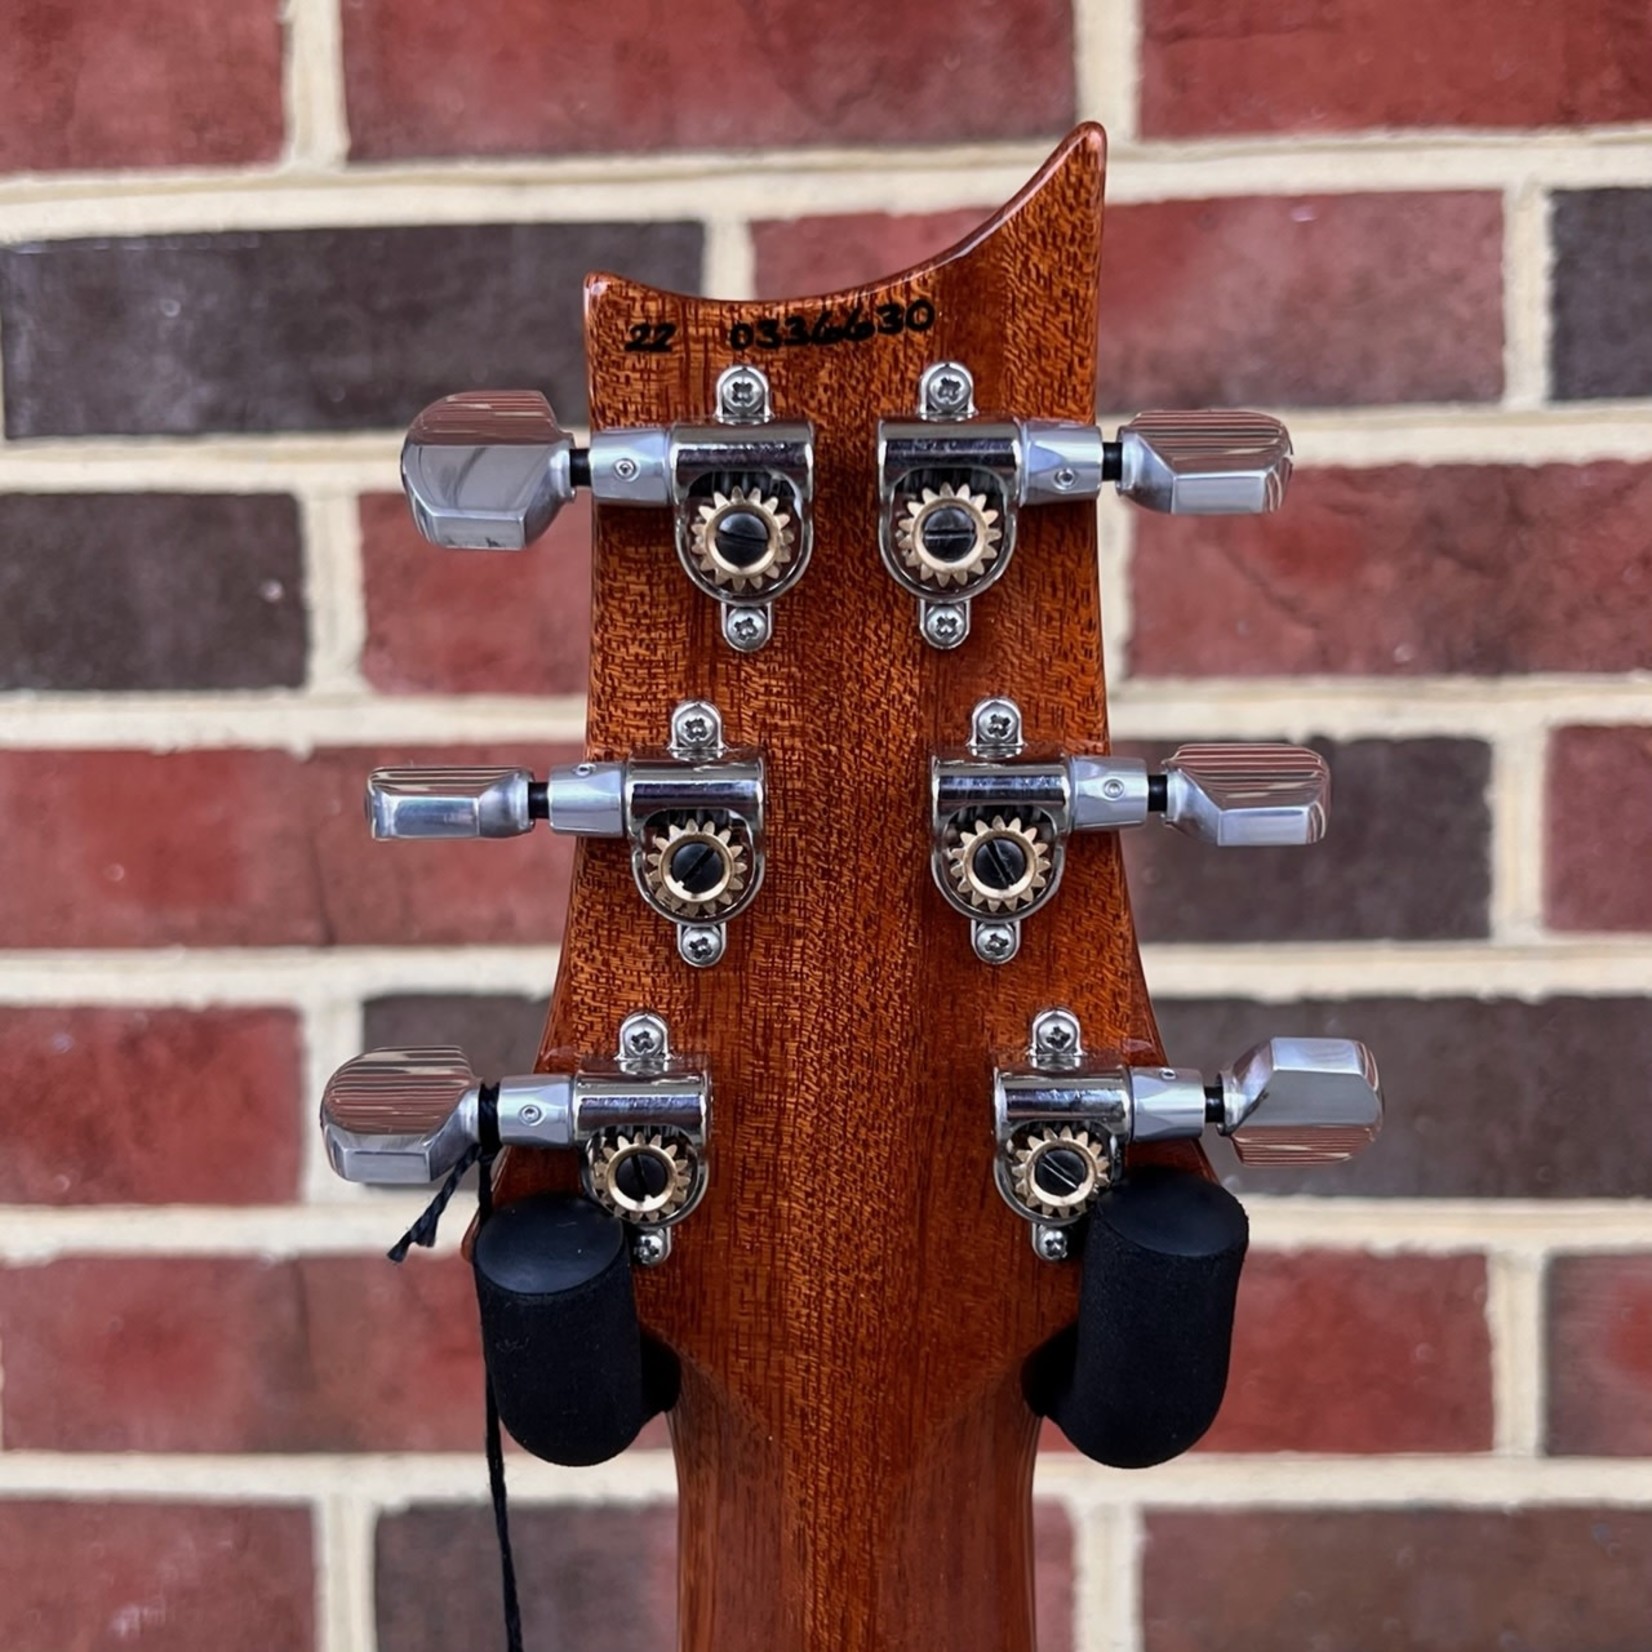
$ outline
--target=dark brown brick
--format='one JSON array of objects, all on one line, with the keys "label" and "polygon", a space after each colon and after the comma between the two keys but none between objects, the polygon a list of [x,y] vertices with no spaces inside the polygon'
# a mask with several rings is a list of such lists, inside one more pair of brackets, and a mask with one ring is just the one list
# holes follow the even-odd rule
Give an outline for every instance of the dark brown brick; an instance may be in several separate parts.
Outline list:
[{"label": "dark brown brick", "polygon": [[13,0],[0,17],[0,172],[242,165],[277,160],[282,145],[282,5],[276,0],[79,0]]},{"label": "dark brown brick", "polygon": [[1652,466],[1601,463],[1587,466],[1455,466],[1297,471],[1285,510],[1266,517],[1199,521],[1142,513],[1133,519],[1131,670],[1143,676],[1401,675],[1640,670],[1652,665],[1652,647],[1640,611],[1652,588]]},{"label": "dark brown brick", "polygon": [[634,225],[497,225],[289,231],[38,243],[0,250],[7,435],[11,437],[400,427],[430,400],[459,388],[521,384],[545,390],[567,421],[585,416],[581,283],[589,270],[606,268],[673,289],[698,289],[703,231],[696,224],[660,222]]},{"label": "dark brown brick", "polygon": [[303,562],[296,505],[290,498],[271,495],[104,494],[100,495],[0,495],[0,540],[7,548],[0,566],[0,687],[51,690],[231,689],[299,686],[304,681],[307,649]]},{"label": "dark brown brick", "polygon": [[1551,368],[1554,397],[1563,401],[1652,395],[1652,189],[1604,189],[1556,192],[1550,209],[1553,242]]},{"label": "dark brown brick", "polygon": [[306,1508],[129,1501],[112,1503],[0,1499],[0,1643],[10,1652],[227,1652],[312,1652],[315,1646],[313,1538]]},{"label": "dark brown brick", "polygon": [[0,1135],[10,1144],[0,1159],[0,1202],[64,1205],[105,1204],[276,1204],[296,1197],[300,1162],[300,1033],[292,1011],[265,1008],[157,1009],[114,1007],[0,1007]]},{"label": "dark brown brick", "polygon": [[[676,1509],[669,1504],[637,1507],[568,1506],[518,1507],[511,1518],[527,1647],[601,1647],[616,1652],[658,1652],[675,1644]],[[492,1519],[486,1508],[422,1505],[380,1519],[376,1540],[375,1573],[379,1652],[446,1652],[475,1643],[478,1632],[492,1633],[502,1607]]]},{"label": "dark brown brick", "polygon": [[1645,1074],[1652,1070],[1652,1001],[1642,998],[1464,999],[1361,998],[1281,1004],[1160,997],[1154,1005],[1168,1055],[1177,1064],[1217,1069],[1253,1044],[1273,1035],[1357,1037],[1376,1055],[1388,1104],[1384,1131],[1375,1144],[1346,1165],[1299,1172],[1243,1171],[1213,1132],[1205,1144],[1225,1181],[1247,1192],[1439,1198],[1637,1198],[1645,1195],[1645,1167],[1623,1147],[1643,1129]]},{"label": "dark brown brick", "polygon": [[[1497,399],[1502,389],[1502,212],[1495,194],[1445,193],[1229,198],[1122,205],[1107,209],[1099,350],[1099,405],[1110,412],[1179,405],[1325,406]],[[987,208],[920,216],[848,215],[759,223],[754,229],[757,289],[767,296],[798,295],[864,283],[940,252],[986,219]]]},{"label": "dark brown brick", "polygon": [[1546,852],[1546,914],[1549,927],[1563,931],[1652,931],[1652,886],[1644,823],[1652,814],[1652,727],[1568,727],[1555,730],[1549,744]]},{"label": "dark brown brick", "polygon": [[1345,1252],[1257,1253],[1250,1255],[1242,1274],[1228,1389],[1221,1412],[1201,1448],[1221,1452],[1289,1451],[1346,1454],[1483,1452],[1491,1448],[1493,1425],[1489,1334],[1484,1314],[1486,1265],[1480,1256],[1372,1256]]},{"label": "dark brown brick", "polygon": [[533,1070],[550,1000],[498,995],[411,995],[374,998],[364,1005],[364,1037],[367,1048],[453,1044],[465,1049],[475,1071],[496,1077]]},{"label": "dark brown brick", "polygon": [[1185,201],[1111,208],[1107,214],[1099,366],[1100,406],[1113,410],[1202,405],[1323,406],[1494,400],[1502,393],[1502,209],[1494,194],[1445,192]]},{"label": "dark brown brick", "polygon": [[500,842],[374,843],[363,821],[361,800],[368,771],[377,764],[411,762],[546,764],[571,760],[565,748],[522,746],[504,748],[326,749],[303,761],[275,751],[206,750],[157,755],[135,751],[0,751],[0,807],[11,821],[6,847],[7,900],[0,908],[0,945],[16,947],[443,945],[470,943],[545,944],[560,938],[572,861],[572,841],[546,833]]},{"label": "dark brown brick", "polygon": [[[235,1452],[464,1451],[480,1445],[482,1382],[475,1300],[468,1269],[459,1257],[416,1255],[399,1269],[377,1254],[275,1261],[250,1258],[78,1257],[0,1272],[0,1332],[6,1350],[7,1448],[71,1451]],[[398,1236],[387,1222],[386,1246]]]},{"label": "dark brown brick", "polygon": [[1463,0],[1444,12],[1426,0],[1295,0],[1147,0],[1143,13],[1141,118],[1144,134],[1155,137],[1232,133],[1410,127],[1518,128],[1640,121],[1652,116],[1652,29],[1643,8],[1602,0],[1535,0],[1514,13],[1498,0]]},{"label": "dark brown brick", "polygon": [[[1123,838],[1131,898],[1144,942],[1463,939],[1487,934],[1489,889],[1489,752],[1478,742],[1444,738],[1391,741],[1316,742],[1333,770],[1331,826],[1323,842],[1305,848],[1219,851],[1152,824]],[[1126,745],[1119,748],[1157,762],[1178,743],[1167,739],[1152,746]]]},{"label": "dark brown brick", "polygon": [[[635,1507],[559,1506],[519,1509],[511,1516],[527,1645],[550,1648],[600,1645],[614,1652],[655,1652],[675,1644],[676,1510],[670,1505]],[[473,1641],[479,1624],[492,1624],[501,1610],[492,1518],[483,1508],[423,1504],[380,1520],[375,1541],[379,1652],[447,1652]],[[1073,1652],[1073,1531],[1065,1512],[1055,1504],[1035,1503],[1036,1591],[1040,1652]]]},{"label": "dark brown brick", "polygon": [[[1547,1280],[1547,1450],[1553,1454],[1595,1456],[1652,1456],[1652,1256],[1632,1254],[1561,1256],[1550,1262]],[[1625,1144],[1637,1138],[1626,1132]]]},{"label": "dark brown brick", "polygon": [[582,501],[559,515],[548,536],[526,553],[449,554],[430,547],[413,527],[405,500],[398,495],[371,495],[361,500],[363,567],[368,624],[362,671],[376,688],[391,693],[573,694],[585,692],[589,657],[591,518]]},{"label": "dark brown brick", "polygon": [[1322,1652],[1330,1646],[1369,1652],[1462,1652],[1465,1648],[1560,1649],[1570,1652],[1618,1652],[1642,1644],[1652,1613],[1652,1512],[1582,1507],[1516,1509],[1311,1509],[1151,1512],[1147,1520],[1143,1568],[1143,1621],[1146,1652]]},{"label": "dark brown brick", "polygon": [[991,207],[916,215],[874,214],[811,217],[792,220],[758,221],[752,225],[756,295],[765,298],[785,298],[869,286],[896,272],[929,259],[969,235],[991,215]]},{"label": "dark brown brick", "polygon": [[[773,0],[758,15],[734,0],[707,0],[693,13],[694,57],[706,73],[684,73],[671,21],[641,0],[617,0],[570,23],[564,14],[530,0],[477,0],[461,14],[435,0],[349,0],[344,8],[346,77],[353,155],[364,160],[411,156],[765,148],[828,143],[921,143],[1057,135],[1072,123],[1075,102],[1071,8],[1054,0],[965,0],[949,5],[930,0],[895,11],[861,0],[823,9],[804,0]],[[733,85],[716,77],[735,63],[754,67]]]}]

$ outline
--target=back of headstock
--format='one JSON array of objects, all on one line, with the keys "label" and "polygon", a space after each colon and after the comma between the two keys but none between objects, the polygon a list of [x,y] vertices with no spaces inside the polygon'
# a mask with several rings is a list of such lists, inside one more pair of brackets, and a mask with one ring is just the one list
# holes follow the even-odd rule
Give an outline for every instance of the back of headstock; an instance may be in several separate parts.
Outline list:
[{"label": "back of headstock", "polygon": [[[1074,1354],[1087,1238],[1152,1162],[1183,1173],[1162,1184],[1203,1210],[1201,1128],[1265,1125],[1257,1150],[1310,1151],[1317,1105],[1292,1091],[1290,1064],[1347,1086],[1346,1143],[1374,1128],[1374,1076],[1354,1057],[1296,1050],[1212,1081],[1164,1067],[1129,912],[1117,832],[1154,812],[1212,841],[1310,841],[1323,825],[1324,774],[1273,748],[1180,754],[1162,776],[1108,757],[1093,500],[1105,480],[1157,508],[1228,509],[1276,503],[1289,462],[1270,420],[1143,422],[1109,443],[1093,430],[1104,139],[1092,126],[1076,132],[1016,200],[960,248],[874,287],[776,306],[695,299],[596,275],[586,289],[592,444],[574,450],[537,398],[485,394],[437,405],[414,430],[407,472],[421,526],[450,545],[521,544],[582,484],[597,497],[587,766],[559,776],[381,776],[374,802],[382,835],[493,835],[548,823],[584,834],[539,1076],[490,1089],[441,1059],[380,1063],[365,1108],[330,1090],[332,1136],[386,1162],[387,1107],[403,1136],[461,1119],[454,1138],[514,1141],[494,1191],[509,1221],[582,1181],[590,1203],[629,1219],[631,1269],[595,1238],[608,1306],[631,1293],[650,1348],[609,1431],[668,1404],[681,1488],[683,1646],[694,1649],[1031,1648],[1029,1492],[1038,1422],[1027,1393],[1071,1387],[1073,1360],[1127,1358],[1118,1338]],[[1242,1233],[1222,1209],[1212,1325],[1181,1303],[1142,1347],[1221,1336],[1199,1380],[1219,1400]],[[582,1372],[579,1321],[565,1318],[526,1358]],[[534,1343],[532,1311],[515,1304],[510,1334]],[[1145,1276],[1106,1313],[1164,1291]],[[1173,1244],[1162,1248],[1172,1294],[1187,1285]],[[536,1402],[557,1383],[533,1369],[524,1379]],[[522,1371],[489,1349],[496,1385]],[[403,1179],[439,1169],[427,1152]]]}]

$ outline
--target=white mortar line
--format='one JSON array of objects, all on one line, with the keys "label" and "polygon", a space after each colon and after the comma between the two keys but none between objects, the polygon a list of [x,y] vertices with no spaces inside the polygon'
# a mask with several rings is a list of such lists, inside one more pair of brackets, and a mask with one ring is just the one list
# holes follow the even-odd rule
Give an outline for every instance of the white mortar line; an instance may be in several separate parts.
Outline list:
[{"label": "white mortar line", "polygon": [[[503,994],[543,997],[554,983],[558,954],[554,947],[325,948],[321,949],[0,951],[0,1004],[183,1006],[296,1004],[323,1013],[330,1002],[400,993]],[[1518,948],[1475,943],[1152,944],[1142,950],[1150,988],[1158,998],[1242,997],[1266,1004],[1306,999],[1345,1000],[1376,996],[1506,998],[1535,1002],[1559,995],[1646,997],[1652,989],[1652,941],[1643,936],[1584,936]],[[318,1062],[343,1046],[349,1022],[317,1022]]]},{"label": "white mortar line", "polygon": [[1492,867],[1491,918],[1493,936],[1499,941],[1530,944],[1541,939],[1543,933],[1547,735],[1544,729],[1511,721],[1493,743],[1488,802],[1492,825]]},{"label": "white mortar line", "polygon": [[[1400,738],[1440,735],[1489,741],[1525,736],[1536,739],[1551,728],[1572,723],[1639,725],[1652,723],[1652,675],[1638,673],[1599,677],[1548,675],[1500,678],[1356,677],[1121,679],[1109,696],[1115,735],[1122,740],[1169,737]],[[400,696],[317,689],[139,695],[13,693],[0,698],[0,749],[136,749],[158,751],[236,747],[285,750],[302,756],[318,747],[463,743],[583,744],[584,697]]]},{"label": "white mortar line", "polygon": [[744,299],[753,296],[755,289],[755,250],[750,224],[744,217],[719,214],[706,216],[703,270],[703,292],[709,296],[725,299]]},{"label": "white mortar line", "polygon": [[[1271,1454],[1224,1456],[1200,1452],[1144,1473],[1104,1469],[1068,1451],[1041,1457],[1036,1491],[1076,1511],[1100,1508],[1384,1508],[1422,1504],[1487,1508],[1569,1505],[1652,1506],[1652,1463],[1638,1459],[1391,1456],[1318,1457]],[[0,1454],[0,1496],[312,1503],[323,1496],[356,1496],[368,1508],[391,1512],[425,1500],[484,1505],[488,1488],[480,1453],[330,1455],[80,1454],[11,1451]],[[664,1450],[633,1451],[594,1469],[559,1469],[515,1452],[510,1461],[511,1496],[518,1504],[621,1504],[634,1507],[672,1502],[677,1488],[671,1454]]]},{"label": "white mortar line", "polygon": [[349,147],[346,109],[342,28],[338,0],[285,0],[286,25],[284,95],[287,130],[286,161],[295,172],[330,171],[345,162]]},{"label": "white mortar line", "polygon": [[1075,0],[1073,11],[1077,107],[1080,118],[1099,121],[1107,130],[1110,155],[1128,151],[1139,129],[1139,44],[1141,31],[1140,0]]},{"label": "white mortar line", "polygon": [[1542,1256],[1496,1252],[1487,1257],[1487,1290],[1486,1319],[1491,1342],[1494,1427],[1494,1450],[1509,1457],[1534,1458],[1541,1454],[1543,1433],[1543,1372],[1545,1361],[1542,1296]]},{"label": "white mortar line", "polygon": [[[1143,1531],[1139,1507],[1129,1501],[1106,1507],[1094,1506],[1070,1511],[1077,1539],[1075,1572],[1076,1644],[1085,1652],[1139,1652],[1142,1643],[1140,1567]],[[1043,1492],[1043,1457],[1034,1490]]]},{"label": "white mortar line", "polygon": [[[340,491],[398,492],[399,430],[321,435],[268,434],[26,440],[0,444],[0,491],[78,492],[104,490],[211,492]],[[1652,461],[1652,402],[1624,401],[1521,408],[1486,405],[1410,405],[1334,410],[1277,408],[1289,418],[1299,470],[1331,467],[1369,469],[1401,464],[1584,463],[1608,459]],[[739,253],[731,226],[728,247],[715,254],[736,281],[751,253]],[[1103,515],[1129,514],[1115,499],[1102,502]],[[1108,425],[1135,410],[1110,408],[1101,415]]]},{"label": "white mortar line", "polygon": [[319,1498],[314,1508],[317,1598],[317,1652],[377,1652],[377,1629],[374,1593],[374,1544],[376,1512],[372,1505],[354,1496],[334,1494]]},{"label": "white mortar line", "polygon": [[[356,166],[341,174],[291,166],[261,169],[67,175],[12,180],[0,186],[0,242],[71,236],[457,222],[558,222],[681,219],[714,192],[721,211],[748,218],[800,215],[884,211],[895,197],[911,212],[996,206],[1017,192],[1050,151],[1047,141],[929,148],[865,148],[508,160],[480,159]],[[1652,126],[1553,133],[1463,134],[1444,132],[1317,137],[1295,134],[1242,140],[1112,145],[1108,198],[1117,202],[1260,195],[1461,190],[1504,191],[1530,183],[1548,189],[1652,184]],[[338,124],[305,112],[317,153],[340,143]]]},{"label": "white mortar line", "polygon": [[[237,1256],[280,1259],[319,1255],[370,1256],[381,1254],[427,1204],[431,1190],[368,1190],[330,1178],[316,1202],[289,1206],[237,1208],[176,1206],[0,1207],[0,1262],[26,1267],[66,1256]],[[1258,1253],[1360,1252],[1378,1256],[1452,1256],[1487,1253],[1536,1266],[1550,1255],[1605,1251],[1652,1253],[1652,1202],[1644,1200],[1398,1199],[1246,1195],[1253,1247]],[[437,1254],[456,1251],[465,1222],[445,1226]]]},{"label": "white mortar line", "polygon": [[1525,410],[1539,407],[1547,400],[1550,295],[1549,198],[1544,189],[1527,181],[1509,188],[1504,195],[1504,318],[1505,404]]},{"label": "white mortar line", "polygon": [[367,615],[363,577],[360,517],[354,494],[328,491],[304,495],[300,502],[306,571],[306,592],[310,646],[308,680],[311,691],[340,696],[367,692],[361,673],[361,658],[367,635]]}]

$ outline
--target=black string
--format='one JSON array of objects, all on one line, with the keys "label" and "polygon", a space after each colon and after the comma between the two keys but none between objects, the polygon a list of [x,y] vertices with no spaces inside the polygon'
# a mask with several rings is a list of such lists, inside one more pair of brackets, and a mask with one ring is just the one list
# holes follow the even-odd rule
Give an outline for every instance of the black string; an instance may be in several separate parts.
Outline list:
[{"label": "black string", "polygon": [[[413,1246],[433,1247],[440,1221],[471,1164],[478,1167],[478,1230],[493,1214],[492,1177],[494,1160],[500,1148],[497,1085],[482,1085],[478,1095],[478,1139],[458,1163],[427,1208],[389,1252],[390,1261],[400,1264]],[[502,1431],[493,1384],[484,1367],[485,1415],[485,1452],[500,1561],[507,1652],[523,1652],[519,1598],[509,1526],[508,1501]]]}]

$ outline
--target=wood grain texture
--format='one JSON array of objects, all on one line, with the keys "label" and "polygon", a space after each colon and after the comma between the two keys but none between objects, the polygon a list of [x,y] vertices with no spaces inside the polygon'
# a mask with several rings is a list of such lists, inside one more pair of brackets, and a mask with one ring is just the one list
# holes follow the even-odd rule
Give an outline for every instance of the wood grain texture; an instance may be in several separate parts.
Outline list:
[{"label": "wood grain texture", "polygon": [[[988,969],[929,877],[926,767],[933,748],[960,742],[977,699],[1008,691],[1022,704],[1029,740],[1102,751],[1107,740],[1093,506],[1078,504],[1024,512],[1013,567],[975,606],[973,636],[952,654],[922,644],[913,601],[884,572],[876,541],[875,421],[911,412],[921,369],[946,356],[971,367],[982,412],[1093,419],[1104,136],[1095,126],[1076,130],[1019,198],[957,250],[878,286],[813,303],[934,302],[934,328],[834,346],[746,352],[771,375],[777,416],[813,419],[818,439],[817,547],[801,587],[778,602],[775,641],[749,658],[723,645],[714,608],[679,572],[662,514],[606,509],[597,519],[589,751],[607,759],[659,741],[668,707],[689,694],[718,704],[731,742],[763,746],[771,768],[767,882],[717,968],[698,973],[678,962],[669,929],[637,899],[622,844],[583,844],[545,1049],[608,1050],[621,1014],[646,1005],[668,1016],[678,1048],[705,1055],[715,1078],[710,1190],[665,1267],[637,1278],[643,1323],[681,1356],[685,1382],[672,1424],[681,1488],[681,1639],[686,1652],[1029,1652],[1033,1645],[1029,1495],[1037,1424],[1020,1397],[1023,1361],[1074,1314],[1077,1269],[1041,1264],[993,1186],[990,1072],[994,1054],[1022,1048],[1033,1011],[1063,1001],[1081,1013],[1090,1045],[1159,1057],[1115,842],[1104,835],[1074,841],[1060,895],[1026,924],[1017,960]],[[732,325],[791,306],[701,301],[597,275],[586,290],[592,421],[595,428],[705,418]],[[621,345],[634,322],[665,319],[679,327],[672,354],[627,354]],[[502,1172],[501,1197],[519,1197],[547,1179],[543,1158],[515,1155]]]}]

